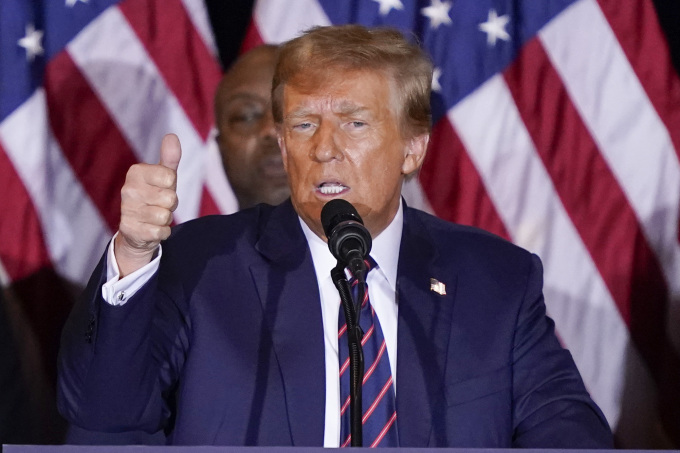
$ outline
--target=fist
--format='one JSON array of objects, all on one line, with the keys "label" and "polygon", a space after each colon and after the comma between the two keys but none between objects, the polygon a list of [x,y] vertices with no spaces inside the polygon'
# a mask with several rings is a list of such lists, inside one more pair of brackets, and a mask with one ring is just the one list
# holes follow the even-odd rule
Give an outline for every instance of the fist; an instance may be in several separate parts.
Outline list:
[{"label": "fist", "polygon": [[121,191],[121,218],[118,235],[114,244],[114,252],[122,278],[150,262],[160,242],[170,236],[170,227],[173,217],[172,213],[177,208],[178,200],[176,191],[177,181],[177,170],[181,157],[181,148],[177,135],[169,134],[162,139],[159,164],[134,164],[128,171],[124,185]]}]

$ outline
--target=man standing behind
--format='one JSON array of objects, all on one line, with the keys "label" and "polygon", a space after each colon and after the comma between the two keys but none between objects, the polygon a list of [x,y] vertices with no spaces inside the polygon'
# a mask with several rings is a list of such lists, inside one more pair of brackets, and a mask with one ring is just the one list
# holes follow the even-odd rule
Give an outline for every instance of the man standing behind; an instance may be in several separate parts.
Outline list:
[{"label": "man standing behind", "polygon": [[65,326],[60,357],[59,408],[71,423],[88,431],[109,433],[123,443],[154,434],[173,444],[336,446],[349,444],[345,362],[342,342],[347,330],[339,315],[339,297],[329,274],[336,263],[328,248],[319,213],[328,201],[340,198],[354,204],[372,238],[366,307],[365,350],[374,347],[363,382],[363,445],[414,447],[478,447],[593,448],[612,447],[611,433],[601,412],[589,397],[569,352],[560,347],[543,301],[541,261],[536,256],[484,231],[452,224],[405,206],[400,195],[403,180],[421,167],[429,139],[432,65],[426,55],[397,31],[349,26],[315,28],[282,46],[272,85],[272,105],[280,146],[291,189],[291,199],[277,206],[260,205],[229,216],[207,216],[170,229],[181,148],[175,135],[162,140],[160,165],[137,164],[130,169],[122,194],[120,229]]},{"label": "man standing behind", "polygon": [[215,117],[218,133],[217,140],[225,172],[239,204],[239,209],[245,209],[260,203],[276,205],[284,201],[290,193],[277,141],[276,131],[271,112],[271,87],[277,56],[277,47],[272,45],[264,45],[253,49],[240,57],[231,67],[221,80],[214,99]]}]

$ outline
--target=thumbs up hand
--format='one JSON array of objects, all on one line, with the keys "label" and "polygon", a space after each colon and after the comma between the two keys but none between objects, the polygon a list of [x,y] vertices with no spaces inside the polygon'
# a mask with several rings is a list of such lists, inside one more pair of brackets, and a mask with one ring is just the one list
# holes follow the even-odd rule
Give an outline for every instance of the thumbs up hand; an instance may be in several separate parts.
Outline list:
[{"label": "thumbs up hand", "polygon": [[131,166],[127,173],[125,182],[121,192],[121,217],[118,235],[114,243],[114,252],[119,269],[121,278],[148,264],[151,260],[160,242],[169,237],[173,211],[177,208],[178,200],[176,191],[177,183],[177,170],[181,157],[181,148],[178,136],[169,133],[162,139],[159,164],[146,164],[142,163]]}]

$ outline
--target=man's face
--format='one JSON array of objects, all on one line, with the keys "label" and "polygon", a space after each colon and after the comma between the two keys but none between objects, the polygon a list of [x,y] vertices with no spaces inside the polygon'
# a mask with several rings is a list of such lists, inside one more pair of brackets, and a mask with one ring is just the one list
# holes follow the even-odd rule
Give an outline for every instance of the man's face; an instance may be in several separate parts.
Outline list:
[{"label": "man's face", "polygon": [[424,156],[428,138],[424,135],[413,138],[404,138],[400,132],[396,97],[392,81],[382,73],[371,71],[346,71],[340,70],[318,77],[310,77],[305,74],[298,75],[285,86],[283,92],[283,123],[279,132],[279,141],[291,188],[291,197],[297,213],[316,234],[325,239],[320,220],[320,212],[325,203],[334,198],[341,198],[353,203],[373,237],[382,232],[395,216],[399,206],[402,181],[405,175],[417,170]]},{"label": "man's face", "polygon": [[226,174],[238,200],[240,210],[262,202],[277,205],[289,196],[288,184],[276,138],[276,133],[271,113],[271,101],[270,92],[276,57],[274,49],[263,47],[254,50],[247,54],[227,73],[218,90],[217,101],[220,107],[217,122],[219,134],[217,140]]}]

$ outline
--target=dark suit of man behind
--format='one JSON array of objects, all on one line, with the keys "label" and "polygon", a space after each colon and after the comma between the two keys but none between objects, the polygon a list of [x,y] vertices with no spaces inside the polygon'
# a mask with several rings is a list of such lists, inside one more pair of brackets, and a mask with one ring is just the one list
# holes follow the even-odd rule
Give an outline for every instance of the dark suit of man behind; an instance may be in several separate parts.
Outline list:
[{"label": "dark suit of man behind", "polygon": [[[319,285],[308,241],[299,221],[323,239],[319,211],[328,200],[342,197],[355,205],[374,239],[398,218],[402,180],[421,166],[429,135],[429,91],[432,67],[418,48],[406,42],[398,32],[369,30],[356,26],[318,28],[283,46],[273,83],[273,111],[291,189],[291,201],[274,208],[261,206],[227,217],[209,217],[177,227],[163,246],[159,269],[124,306],[114,307],[100,298],[107,267],[103,259],[64,331],[60,365],[60,410],[77,428],[81,441],[146,442],[148,435],[165,431],[171,444],[324,445],[326,395],[324,335]],[[487,233],[447,223],[405,207],[394,302],[398,305],[396,399],[399,446],[546,447],[611,447],[611,433],[600,411],[589,398],[569,353],[559,346],[543,304],[540,261],[536,257]],[[161,147],[161,165],[132,167],[123,191],[121,228],[112,245],[120,275],[124,278],[153,260],[160,240],[168,237],[180,151],[176,139],[167,137]]]}]

